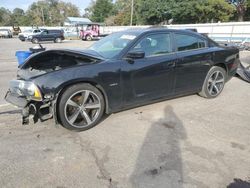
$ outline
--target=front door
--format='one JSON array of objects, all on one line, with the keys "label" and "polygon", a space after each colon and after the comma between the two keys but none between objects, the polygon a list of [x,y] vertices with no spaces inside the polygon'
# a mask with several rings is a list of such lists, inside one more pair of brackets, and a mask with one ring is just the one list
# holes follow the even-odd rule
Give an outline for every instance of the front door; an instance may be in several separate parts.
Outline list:
[{"label": "front door", "polygon": [[173,94],[174,75],[174,71],[176,56],[173,52],[172,46],[171,44],[172,38],[170,33],[160,33],[149,35],[141,39],[129,52],[134,52],[136,51],[145,52],[145,57],[138,59],[133,59],[132,63],[128,61],[124,61],[121,66],[122,73],[122,77],[124,88],[123,94],[124,98],[124,105],[134,105],[139,104],[163,97],[169,95]]},{"label": "front door", "polygon": [[41,36],[40,40],[43,41],[48,41],[49,39],[48,30],[43,30],[45,31],[41,32]]}]

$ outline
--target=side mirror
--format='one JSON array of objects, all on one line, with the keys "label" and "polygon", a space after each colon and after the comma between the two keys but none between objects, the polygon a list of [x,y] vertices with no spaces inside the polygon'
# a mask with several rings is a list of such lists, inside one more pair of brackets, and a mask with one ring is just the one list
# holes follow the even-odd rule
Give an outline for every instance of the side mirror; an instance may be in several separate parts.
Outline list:
[{"label": "side mirror", "polygon": [[128,52],[127,56],[126,57],[126,58],[133,59],[141,59],[145,57],[145,52],[141,51],[131,51],[133,52]]}]

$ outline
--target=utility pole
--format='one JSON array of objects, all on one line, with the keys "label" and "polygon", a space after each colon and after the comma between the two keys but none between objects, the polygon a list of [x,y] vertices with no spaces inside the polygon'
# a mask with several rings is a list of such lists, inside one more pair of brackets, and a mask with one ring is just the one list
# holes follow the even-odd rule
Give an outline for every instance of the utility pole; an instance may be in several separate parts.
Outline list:
[{"label": "utility pole", "polygon": [[43,26],[45,26],[45,24],[44,13],[43,8],[41,8],[42,16]]},{"label": "utility pole", "polygon": [[131,16],[130,23],[131,27],[133,24],[133,19],[134,5],[134,0],[131,0]]}]

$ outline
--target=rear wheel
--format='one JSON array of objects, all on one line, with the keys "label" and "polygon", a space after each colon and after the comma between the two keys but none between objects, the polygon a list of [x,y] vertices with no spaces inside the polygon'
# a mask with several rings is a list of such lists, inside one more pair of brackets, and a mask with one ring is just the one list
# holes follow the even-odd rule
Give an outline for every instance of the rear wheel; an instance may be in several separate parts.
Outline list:
[{"label": "rear wheel", "polygon": [[222,91],[224,87],[226,79],[226,73],[225,69],[222,68],[217,66],[213,66],[209,71],[207,75],[203,85],[202,90],[199,94],[201,96],[207,98],[214,98],[218,96]]},{"label": "rear wheel", "polygon": [[61,43],[62,41],[62,39],[60,38],[56,38],[54,42],[57,43]]},{"label": "rear wheel", "polygon": [[103,97],[101,93],[98,89],[93,86],[89,84],[79,84],[72,86],[65,90],[61,97],[59,104],[58,114],[61,122],[64,127],[72,130],[83,131],[91,128],[98,124],[102,117],[104,112],[105,105]]}]

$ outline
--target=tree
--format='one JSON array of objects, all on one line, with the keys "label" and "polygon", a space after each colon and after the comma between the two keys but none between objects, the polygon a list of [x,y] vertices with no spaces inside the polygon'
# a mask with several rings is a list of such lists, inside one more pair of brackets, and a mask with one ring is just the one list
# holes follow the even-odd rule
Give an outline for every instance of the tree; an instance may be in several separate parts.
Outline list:
[{"label": "tree", "polygon": [[250,0],[247,0],[246,7],[247,5],[247,9],[245,15],[245,20],[248,20],[249,22],[250,18]]},{"label": "tree", "polygon": [[25,14],[24,10],[19,8],[15,8],[12,13],[11,18],[12,25],[24,25],[24,26],[29,24],[29,20],[27,16]]},{"label": "tree", "polygon": [[228,4],[225,0],[138,0],[136,5],[137,7],[137,20],[139,24],[154,24],[165,23],[168,19],[173,19],[174,23],[182,24],[195,23],[202,23],[214,21],[229,21],[233,15],[234,11],[233,7]]},{"label": "tree", "polygon": [[137,0],[135,6],[136,12],[137,24],[158,24],[162,22],[171,18],[171,8],[174,3],[174,0]]},{"label": "tree", "polygon": [[2,7],[0,9],[0,25],[7,26],[8,26],[12,25],[11,20],[11,11]]},{"label": "tree", "polygon": [[40,1],[32,3],[26,13],[29,18],[31,18],[32,22],[31,25],[46,25],[50,26],[59,25],[63,25],[65,18],[71,16],[80,16],[79,10],[76,6],[71,3],[66,3],[62,1],[52,0],[46,0],[44,1]]},{"label": "tree", "polygon": [[183,0],[176,3],[175,3],[172,9],[172,15],[175,23],[204,23],[208,22],[229,21],[232,16],[233,16],[234,10],[228,3],[223,0],[190,0]]},{"label": "tree", "polygon": [[[117,0],[114,5],[114,8],[113,8],[115,15],[110,17],[109,20],[113,20],[113,25],[128,25],[130,24],[131,12],[131,0],[128,1],[130,2],[129,4],[127,0]],[[136,17],[134,14],[133,20],[133,24],[137,23],[136,22]],[[107,23],[107,21],[104,22]]]},{"label": "tree", "polygon": [[227,0],[228,3],[232,5],[236,8],[238,17],[238,21],[242,21],[240,22],[244,21],[244,17],[247,9],[247,1],[245,0]]},{"label": "tree", "polygon": [[113,14],[113,5],[112,0],[97,0],[93,2],[92,1],[92,6],[87,9],[90,11],[90,19],[95,22],[104,22],[106,18],[107,18]]}]

